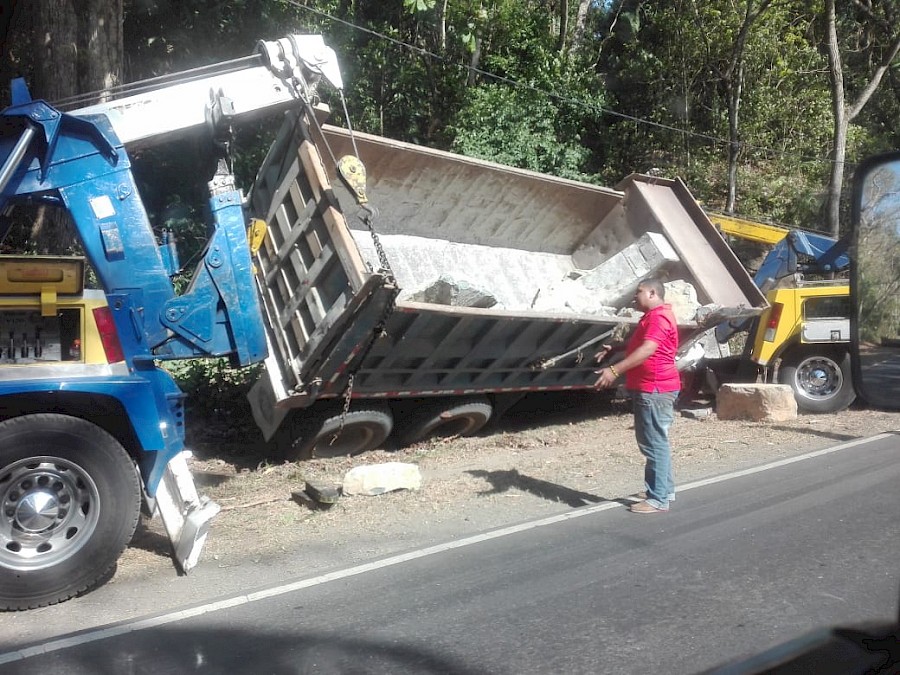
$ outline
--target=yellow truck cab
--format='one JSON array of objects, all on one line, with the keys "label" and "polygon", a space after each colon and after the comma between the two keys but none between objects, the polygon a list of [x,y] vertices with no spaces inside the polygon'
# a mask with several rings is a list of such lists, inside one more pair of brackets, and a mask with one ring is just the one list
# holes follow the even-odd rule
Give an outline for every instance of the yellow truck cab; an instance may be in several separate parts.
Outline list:
[{"label": "yellow truck cab", "polygon": [[773,289],[766,294],[770,306],[761,316],[753,337],[751,358],[764,369],[772,367],[780,360],[777,371],[777,381],[793,387],[800,409],[809,412],[834,412],[850,405],[856,397],[852,382],[848,347],[850,338],[849,303],[849,286],[846,279],[836,283],[818,282],[801,282],[797,287]]},{"label": "yellow truck cab", "polygon": [[848,280],[841,277],[849,261],[836,240],[813,233],[808,233],[727,215],[710,214],[710,218],[724,234],[774,247],[760,267],[754,280],[765,293],[769,306],[750,326],[744,356],[756,366],[755,373],[764,380],[792,386],[800,411],[813,413],[836,412],[849,406],[857,397],[852,382],[849,354],[850,330],[850,297]]},{"label": "yellow truck cab", "polygon": [[806,345],[840,344],[849,342],[849,286],[846,279],[830,285],[822,285],[824,282],[802,283],[799,287],[775,289],[766,294],[771,306],[760,315],[760,328],[755,332],[753,348],[754,360],[762,366],[771,366],[787,347],[795,344]]}]

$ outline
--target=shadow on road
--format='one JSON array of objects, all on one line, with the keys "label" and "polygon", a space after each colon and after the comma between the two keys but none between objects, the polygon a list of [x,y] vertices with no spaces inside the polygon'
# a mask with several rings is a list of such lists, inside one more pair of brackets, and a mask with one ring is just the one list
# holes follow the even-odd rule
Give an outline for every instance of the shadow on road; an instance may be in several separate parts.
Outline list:
[{"label": "shadow on road", "polygon": [[123,672],[190,672],[244,674],[272,673],[277,675],[295,673],[405,673],[473,675],[484,671],[449,650],[419,644],[413,638],[400,642],[341,635],[337,630],[330,632],[312,629],[314,616],[298,617],[303,627],[293,630],[265,630],[217,628],[212,629],[180,624],[124,633],[102,640],[91,641],[62,651],[14,661],[3,666],[5,675],[35,673],[42,667],[64,664],[67,672],[89,672],[98,675],[118,675]]},{"label": "shadow on road", "polygon": [[809,428],[804,428],[780,425],[771,425],[771,429],[775,430],[800,433],[826,438],[842,442],[857,440],[860,436],[853,434],[844,434]]},{"label": "shadow on road", "polygon": [[616,502],[625,505],[630,505],[633,501],[622,498],[611,499],[572,489],[558,484],[521,474],[516,469],[508,470],[487,471],[483,470],[470,470],[466,472],[473,476],[484,479],[492,485],[492,489],[480,492],[479,495],[497,494],[515,489],[530,493],[547,500],[566,504],[572,507],[577,507],[606,502]]},{"label": "shadow on road", "polygon": [[[161,557],[171,557],[172,553],[172,545],[166,535],[161,531],[155,531],[149,527],[146,519],[142,518],[137,527],[129,546],[141,549],[157,555]],[[163,527],[158,523],[154,523],[155,526]]]}]

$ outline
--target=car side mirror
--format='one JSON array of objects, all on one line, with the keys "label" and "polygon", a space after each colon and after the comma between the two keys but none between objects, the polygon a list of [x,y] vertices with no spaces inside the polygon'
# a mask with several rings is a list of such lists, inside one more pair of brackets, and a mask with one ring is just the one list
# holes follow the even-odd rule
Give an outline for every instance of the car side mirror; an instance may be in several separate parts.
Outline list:
[{"label": "car side mirror", "polygon": [[854,177],[851,258],[851,297],[853,310],[851,314],[851,357],[854,379],[858,393],[870,406],[888,409],[900,409],[900,151],[870,158],[861,164]]}]

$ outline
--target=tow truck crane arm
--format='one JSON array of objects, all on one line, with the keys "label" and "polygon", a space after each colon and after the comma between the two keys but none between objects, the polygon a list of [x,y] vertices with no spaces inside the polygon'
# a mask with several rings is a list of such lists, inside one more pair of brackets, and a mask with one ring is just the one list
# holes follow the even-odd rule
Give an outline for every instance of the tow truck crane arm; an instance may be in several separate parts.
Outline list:
[{"label": "tow truck crane arm", "polygon": [[275,114],[313,100],[318,82],[323,79],[337,90],[344,89],[335,51],[325,45],[320,35],[292,35],[275,41],[259,41],[254,55],[136,84],[124,90],[113,100],[80,108],[71,113],[80,116],[103,114],[108,118],[119,140],[131,150],[167,142],[207,127],[216,135],[230,125]]},{"label": "tow truck crane arm", "polygon": [[772,245],[772,249],[753,278],[757,285],[764,290],[772,286],[781,279],[799,272],[826,274],[841,272],[849,268],[849,258],[847,254],[847,243],[845,239],[837,240],[821,233],[783,227],[726,214],[710,213],[709,218],[723,233],[749,241]]}]

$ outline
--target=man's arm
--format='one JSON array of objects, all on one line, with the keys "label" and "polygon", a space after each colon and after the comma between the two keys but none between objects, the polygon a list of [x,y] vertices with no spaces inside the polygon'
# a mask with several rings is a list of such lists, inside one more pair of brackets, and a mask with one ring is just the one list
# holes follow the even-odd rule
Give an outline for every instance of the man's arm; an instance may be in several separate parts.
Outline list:
[{"label": "man's arm", "polygon": [[608,388],[612,386],[618,378],[626,372],[642,364],[655,353],[658,348],[658,343],[653,340],[645,339],[638,347],[619,362],[595,372],[600,376],[594,386],[600,388]]}]

